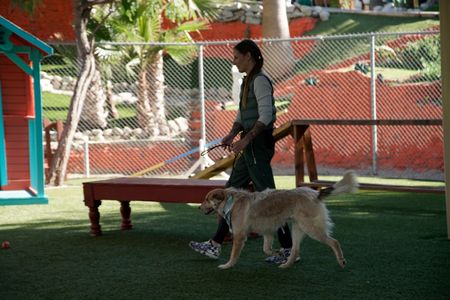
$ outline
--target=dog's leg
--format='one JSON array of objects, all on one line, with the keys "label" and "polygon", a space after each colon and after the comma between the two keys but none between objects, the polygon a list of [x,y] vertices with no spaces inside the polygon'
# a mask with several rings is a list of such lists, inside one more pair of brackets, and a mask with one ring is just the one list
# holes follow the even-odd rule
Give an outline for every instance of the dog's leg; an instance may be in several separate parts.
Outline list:
[{"label": "dog's leg", "polygon": [[343,253],[339,243],[338,240],[328,237],[326,241],[326,242],[333,250],[335,254],[337,261],[342,268],[344,268],[346,264],[346,261],[344,257],[343,258]]},{"label": "dog's leg", "polygon": [[273,239],[273,234],[264,234],[263,237],[264,237],[263,250],[265,254],[269,256],[274,254],[272,249]]},{"label": "dog's leg", "polygon": [[303,222],[302,228],[310,237],[331,247],[333,251],[340,266],[343,268],[345,267],[346,261],[343,255],[342,248],[341,250],[340,244],[337,240],[330,237],[325,228],[325,226],[321,227],[316,225],[312,222]]},{"label": "dog's leg", "polygon": [[295,262],[297,257],[299,257],[300,253],[300,244],[303,239],[305,234],[301,229],[299,225],[293,222],[292,224],[292,228],[291,232],[292,236],[292,244],[291,253],[287,260],[287,262],[278,266],[281,268],[286,268],[292,266]]},{"label": "dog's leg", "polygon": [[222,269],[226,269],[230,268],[235,265],[240,255],[240,253],[245,243],[247,235],[244,231],[239,233],[234,233],[233,236],[233,241],[231,254],[229,260],[226,264],[219,265],[218,267]]}]

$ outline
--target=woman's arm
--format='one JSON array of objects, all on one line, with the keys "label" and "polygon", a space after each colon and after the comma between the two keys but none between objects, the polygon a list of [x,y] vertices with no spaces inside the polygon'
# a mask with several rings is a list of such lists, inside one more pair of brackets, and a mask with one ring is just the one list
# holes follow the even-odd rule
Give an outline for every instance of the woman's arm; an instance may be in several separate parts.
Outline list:
[{"label": "woman's arm", "polygon": [[258,112],[259,116],[258,121],[266,125],[267,125],[272,121],[273,105],[272,101],[273,97],[273,90],[272,85],[269,80],[266,76],[258,76],[254,81],[254,92],[258,105]]}]

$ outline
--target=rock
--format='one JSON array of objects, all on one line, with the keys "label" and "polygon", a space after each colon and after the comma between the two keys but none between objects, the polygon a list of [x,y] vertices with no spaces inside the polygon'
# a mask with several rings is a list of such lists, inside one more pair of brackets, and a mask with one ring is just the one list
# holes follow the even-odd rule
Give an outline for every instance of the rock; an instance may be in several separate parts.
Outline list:
[{"label": "rock", "polygon": [[93,129],[91,132],[91,136],[94,136],[103,135],[103,131],[100,129]]},{"label": "rock", "polygon": [[109,129],[105,129],[103,132],[103,135],[108,138],[112,136],[113,134],[113,130],[108,128]]},{"label": "rock", "polygon": [[253,16],[246,16],[245,19],[245,23],[250,24],[257,25],[261,24],[261,18],[260,18]]},{"label": "rock", "polygon": [[54,91],[54,88],[51,82],[51,80],[47,78],[44,78],[40,80],[41,88],[42,91],[50,91],[48,92]]},{"label": "rock", "polygon": [[135,137],[140,137],[144,131],[142,131],[144,130],[140,128],[136,128],[132,130],[132,135],[137,136]]},{"label": "rock", "polygon": [[82,132],[76,132],[74,135],[74,140],[83,140],[85,136]]},{"label": "rock", "polygon": [[118,127],[114,127],[112,130],[112,132],[113,136],[117,136],[121,137],[123,134],[123,129]]},{"label": "rock", "polygon": [[312,8],[308,6],[301,6],[300,11],[301,9],[301,12],[306,16],[304,17],[308,17],[312,16],[313,12],[313,8]]},{"label": "rock", "polygon": [[185,118],[179,117],[175,119],[174,120],[177,124],[181,132],[187,132],[189,129],[188,120]]},{"label": "rock", "polygon": [[330,16],[330,13],[329,12],[324,10],[325,11],[321,11],[319,15],[319,16],[322,22],[323,21],[328,21]]}]

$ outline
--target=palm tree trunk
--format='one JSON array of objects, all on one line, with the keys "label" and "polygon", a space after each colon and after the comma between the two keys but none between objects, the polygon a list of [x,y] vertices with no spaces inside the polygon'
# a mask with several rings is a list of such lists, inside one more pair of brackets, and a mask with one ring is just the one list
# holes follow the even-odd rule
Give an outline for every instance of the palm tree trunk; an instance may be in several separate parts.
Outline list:
[{"label": "palm tree trunk", "polygon": [[53,183],[61,186],[65,178],[68,163],[70,156],[71,146],[75,132],[79,122],[81,113],[88,90],[91,84],[92,80],[96,73],[96,66],[94,54],[87,35],[86,26],[90,16],[91,8],[87,0],[83,0],[79,1],[75,0],[75,30],[77,38],[77,48],[80,61],[82,65],[79,72],[78,78],[72,98],[63,132],[54,157],[52,161],[47,179],[47,183]]},{"label": "palm tree trunk", "polygon": [[[290,34],[288,20],[286,10],[286,0],[263,0],[263,16],[262,29],[264,38],[290,38]],[[279,42],[275,43],[272,43],[270,47],[264,47],[265,71],[274,79],[280,79],[289,74],[293,67],[295,62],[292,48],[290,42]]]},{"label": "palm tree trunk", "polygon": [[138,124],[142,128],[151,136],[168,135],[170,132],[167,122],[165,110],[165,106],[164,91],[166,87],[164,84],[163,63],[163,56],[162,51],[158,51],[146,60],[148,63],[144,65],[139,76],[139,87],[137,107]]},{"label": "palm tree trunk", "polygon": [[147,75],[148,81],[152,83],[149,87],[149,102],[151,106],[151,110],[153,114],[155,122],[159,131],[159,135],[168,135],[170,132],[167,122],[165,108],[165,90],[163,68],[163,58],[162,51],[158,51],[154,57],[154,63],[151,64],[151,68],[148,69]]},{"label": "palm tree trunk", "polygon": [[107,110],[107,114],[111,116],[111,117],[115,119],[119,118],[119,112],[116,107],[116,105],[113,98],[112,84],[111,80],[107,80],[106,87],[106,94]]},{"label": "palm tree trunk", "polygon": [[100,72],[96,70],[92,81],[86,97],[81,116],[82,125],[83,124],[87,125],[90,128],[105,128],[107,125],[107,120],[108,112],[105,108],[107,103],[107,95],[106,95]]},{"label": "palm tree trunk", "polygon": [[149,82],[147,77],[147,73],[146,66],[141,69],[139,76],[138,99],[136,103],[136,110],[138,123],[139,127],[144,129],[153,126],[153,117],[151,111],[151,107],[149,101]]}]

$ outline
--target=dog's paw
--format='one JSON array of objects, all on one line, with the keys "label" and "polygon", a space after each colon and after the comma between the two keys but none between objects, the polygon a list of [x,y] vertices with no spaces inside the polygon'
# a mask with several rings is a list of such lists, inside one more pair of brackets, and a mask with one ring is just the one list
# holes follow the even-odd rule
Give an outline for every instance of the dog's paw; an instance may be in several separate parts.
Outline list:
[{"label": "dog's paw", "polygon": [[293,264],[291,263],[282,263],[284,264],[280,264],[279,267],[279,268],[283,268],[284,269],[289,267]]},{"label": "dog's paw", "polygon": [[232,267],[234,265],[227,263],[225,264],[219,265],[218,268],[223,269],[228,269]]}]

